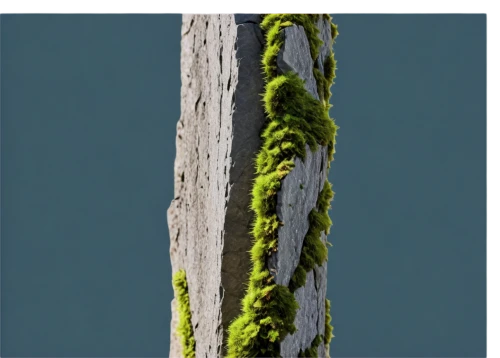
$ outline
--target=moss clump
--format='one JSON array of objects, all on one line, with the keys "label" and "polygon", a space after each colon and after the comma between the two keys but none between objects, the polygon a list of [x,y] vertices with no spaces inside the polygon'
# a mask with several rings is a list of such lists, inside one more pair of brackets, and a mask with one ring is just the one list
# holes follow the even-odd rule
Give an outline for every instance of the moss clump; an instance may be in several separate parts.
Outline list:
[{"label": "moss clump", "polygon": [[[314,99],[305,88],[303,80],[293,73],[278,75],[276,57],[283,43],[281,29],[294,24],[303,26],[309,39],[312,59],[316,60],[322,43],[318,36],[319,31],[316,26],[319,15],[274,14],[265,16],[261,26],[265,30],[266,47],[262,60],[266,83],[263,99],[268,119],[261,134],[263,143],[256,159],[256,177],[252,190],[251,207],[255,214],[252,233],[254,239],[251,254],[252,267],[246,294],[242,302],[242,312],[231,324],[228,331],[228,357],[276,357],[280,355],[279,343],[287,334],[296,332],[294,321],[298,305],[292,292],[288,287],[276,284],[267,267],[267,258],[277,250],[278,228],[282,224],[277,217],[276,208],[277,194],[281,186],[281,180],[293,169],[295,157],[305,158],[307,144],[314,152],[320,146],[327,146],[331,161],[334,150],[334,139],[337,127],[328,115],[329,104]],[[318,225],[323,228],[326,224],[323,217],[318,216]]]},{"label": "moss clump", "polygon": [[[281,134],[275,130],[283,129],[293,131],[295,138],[298,142],[288,140],[284,143],[274,140],[279,138],[269,138],[273,141],[268,144],[273,144],[271,155],[277,155],[281,156],[290,154],[290,149],[302,158],[305,156],[305,142],[309,145],[314,152],[320,145],[328,147],[329,161],[333,160],[335,138],[337,127],[330,117],[328,111],[330,107],[330,103],[323,103],[315,99],[304,87],[304,82],[296,73],[289,72],[271,79],[266,85],[264,99],[266,112],[271,120],[263,135],[264,142],[268,142],[266,136],[271,135],[275,137]],[[265,155],[261,158],[260,152],[257,161],[258,165],[270,157]],[[289,153],[277,154],[283,149]]]},{"label": "moss clump", "polygon": [[177,329],[177,333],[180,337],[183,349],[183,356],[186,358],[195,358],[195,344],[194,333],[191,321],[191,315],[188,290],[186,275],[185,270],[180,270],[173,275],[173,285],[177,302],[177,307],[179,315],[179,323]]},{"label": "moss clump", "polygon": [[[255,269],[252,273],[251,288],[243,301],[243,314],[238,317],[231,325],[229,329],[228,352],[228,357],[275,357],[279,356],[279,342],[288,333],[293,333],[296,329],[293,323],[298,305],[293,296],[290,292],[287,287],[274,284],[256,286],[257,271]],[[265,269],[261,276],[269,277]]]},{"label": "moss clump", "polygon": [[287,26],[298,25],[303,26],[309,42],[309,46],[311,53],[311,57],[314,61],[318,58],[319,52],[322,42],[320,38],[318,37],[319,31],[315,24],[318,18],[318,14],[303,14],[279,13],[265,15],[261,25],[266,34],[266,50],[264,54],[262,63],[264,68],[264,72],[268,78],[276,76],[277,67],[276,66],[276,57],[283,43],[283,38],[280,32],[280,30]]},{"label": "moss clump", "polygon": [[309,228],[304,240],[299,263],[290,281],[289,287],[292,292],[298,288],[305,285],[306,281],[306,273],[314,268],[315,265],[321,266],[327,258],[328,252],[327,248],[321,239],[321,232],[324,231],[327,235],[332,223],[328,213],[330,206],[330,202],[334,194],[331,188],[331,184],[325,180],[324,186],[318,197],[317,204],[317,210],[313,208],[309,215]]},{"label": "moss clump", "polygon": [[314,339],[309,348],[305,349],[305,351],[300,350],[298,356],[300,357],[304,357],[308,358],[313,357],[318,357],[318,348],[321,343],[323,340],[323,336],[321,335],[317,335]]}]

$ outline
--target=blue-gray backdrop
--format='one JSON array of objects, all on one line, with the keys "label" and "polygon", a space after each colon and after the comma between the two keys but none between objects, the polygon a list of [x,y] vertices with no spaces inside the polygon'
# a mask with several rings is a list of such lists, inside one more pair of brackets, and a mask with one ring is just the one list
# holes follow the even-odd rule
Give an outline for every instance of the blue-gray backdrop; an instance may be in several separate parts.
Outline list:
[{"label": "blue-gray backdrop", "polygon": [[[171,289],[168,232],[164,214],[173,196],[173,171],[175,127],[180,113],[180,15],[1,15],[1,356],[6,357],[44,356],[49,357],[164,357],[168,356]],[[486,15],[333,15],[340,32],[335,48],[338,68],[332,99],[332,113],[340,127],[336,156],[330,175],[336,194],[333,204],[328,290],[335,329],[330,353],[337,357],[485,357],[486,326]]]}]

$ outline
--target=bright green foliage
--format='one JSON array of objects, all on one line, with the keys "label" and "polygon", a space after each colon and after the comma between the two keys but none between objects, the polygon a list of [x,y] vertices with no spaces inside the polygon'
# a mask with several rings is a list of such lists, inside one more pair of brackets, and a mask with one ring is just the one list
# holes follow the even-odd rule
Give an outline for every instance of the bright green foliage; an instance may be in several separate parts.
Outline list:
[{"label": "bright green foliage", "polygon": [[[243,301],[243,313],[231,325],[229,329],[228,350],[228,357],[279,357],[279,342],[287,333],[295,332],[294,320],[298,304],[286,286],[271,284],[266,285],[266,282],[271,282],[272,278],[266,270],[258,272],[256,268],[262,268],[255,264],[252,274],[249,290]],[[260,285],[256,283],[264,277],[266,277]]]},{"label": "bright green foliage", "polygon": [[263,67],[265,74],[268,78],[274,77],[277,73],[277,69],[276,60],[278,53],[283,44],[283,40],[282,36],[280,32],[282,28],[292,25],[292,23],[288,22],[274,21],[271,26],[271,23],[266,30],[266,50],[263,55],[262,61]]},{"label": "bright green foliage", "polygon": [[[296,153],[302,157],[305,152],[305,145],[301,145],[304,138],[314,152],[317,148],[317,145],[328,146],[329,161],[333,160],[335,138],[337,127],[330,118],[328,112],[331,104],[318,101],[304,88],[304,81],[293,72],[290,72],[276,77],[267,83],[264,98],[266,112],[271,120],[268,128],[264,131],[263,140],[268,143],[266,136],[285,125],[290,130],[299,129],[302,133],[302,139],[295,147]],[[264,144],[269,148],[269,143],[273,145],[272,150],[279,152],[282,148],[283,142],[272,140],[275,138],[270,138],[273,142]],[[264,160],[259,158],[256,164],[260,164],[267,159],[267,155]]]},{"label": "bright green foliage", "polygon": [[323,340],[323,336],[321,335],[317,335],[311,344],[311,346],[304,351],[300,351],[298,356],[301,357],[311,358],[312,357],[318,357],[318,351],[317,351],[319,346]]},{"label": "bright green foliage", "polygon": [[195,358],[195,344],[194,333],[191,321],[191,315],[188,290],[187,284],[186,273],[184,270],[180,270],[173,275],[173,285],[177,302],[177,307],[179,315],[179,323],[177,329],[177,333],[180,337],[183,349],[183,354],[184,358]]},{"label": "bright green foliage", "polygon": [[[281,180],[294,168],[294,158],[305,158],[307,144],[314,151],[318,149],[319,145],[328,147],[329,157],[333,160],[334,140],[337,128],[328,113],[330,106],[328,102],[329,92],[328,79],[333,76],[324,77],[320,72],[322,92],[328,91],[321,102],[313,98],[305,88],[303,80],[296,74],[291,72],[281,75],[277,74],[276,57],[283,43],[281,29],[295,24],[303,26],[308,37],[312,57],[316,62],[322,42],[316,25],[319,15],[288,14],[272,14],[265,16],[261,25],[265,32],[266,46],[262,61],[266,82],[265,92],[263,96],[264,104],[268,118],[261,135],[264,141],[256,159],[256,177],[252,190],[251,207],[255,214],[252,233],[254,240],[251,252],[252,267],[246,295],[242,301],[242,312],[231,324],[228,331],[228,357],[279,357],[279,342],[288,334],[296,331],[294,321],[298,305],[290,288],[276,284],[267,267],[267,258],[277,250],[278,229],[281,224],[276,214],[276,197],[281,185]],[[327,182],[318,203],[318,211],[309,216],[315,223],[316,231],[312,232],[311,236],[327,230],[331,223],[330,219],[324,217],[323,212],[327,211],[332,194],[330,185]],[[314,262],[323,262],[326,258],[326,248],[318,236],[322,248],[311,247],[307,252],[307,260]],[[317,242],[311,239],[311,243],[313,247]],[[310,264],[301,265],[308,269]]]}]

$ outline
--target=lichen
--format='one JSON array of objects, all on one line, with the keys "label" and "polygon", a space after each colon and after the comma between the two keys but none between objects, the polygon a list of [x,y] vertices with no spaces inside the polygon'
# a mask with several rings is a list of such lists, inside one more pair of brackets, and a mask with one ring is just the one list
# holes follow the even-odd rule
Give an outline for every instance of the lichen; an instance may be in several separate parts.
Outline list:
[{"label": "lichen", "polygon": [[184,358],[195,358],[195,344],[194,333],[191,321],[191,313],[190,308],[188,288],[186,274],[185,270],[180,270],[173,275],[173,284],[179,317],[179,321],[177,329],[177,333],[180,338],[183,350],[183,354]]},{"label": "lichen", "polygon": [[[287,14],[271,14],[264,17],[261,25],[265,33],[266,45],[262,60],[266,84],[263,98],[267,119],[261,135],[263,143],[256,159],[256,177],[252,190],[251,208],[255,214],[252,232],[253,244],[250,254],[252,266],[247,290],[242,302],[242,312],[230,325],[228,331],[228,357],[253,357],[257,356],[276,357],[280,355],[280,341],[288,334],[293,334],[296,330],[294,322],[298,304],[290,288],[282,285],[276,284],[267,266],[267,259],[278,247],[278,229],[282,224],[279,220],[276,213],[277,194],[281,187],[281,180],[294,168],[294,158],[305,159],[307,144],[314,152],[321,146],[328,146],[329,162],[333,159],[336,132],[337,127],[329,116],[329,91],[328,80],[333,78],[329,71],[327,76],[318,73],[322,78],[319,84],[323,98],[319,102],[304,88],[304,81],[295,73],[278,74],[276,59],[283,42],[281,30],[287,26],[298,25],[303,26],[309,41],[311,56],[316,63],[322,43],[316,23],[321,15]],[[323,217],[325,202],[330,200],[331,186],[326,182],[318,203],[318,212],[309,214],[313,229],[311,236],[321,238],[317,234],[328,229],[331,222]],[[318,243],[312,238],[304,241],[312,248],[306,250],[307,258],[312,257],[313,263],[323,262],[326,257],[326,246],[320,241],[320,248],[311,247]],[[302,267],[309,268],[309,263],[301,261]],[[334,63],[324,67],[335,68]]]}]

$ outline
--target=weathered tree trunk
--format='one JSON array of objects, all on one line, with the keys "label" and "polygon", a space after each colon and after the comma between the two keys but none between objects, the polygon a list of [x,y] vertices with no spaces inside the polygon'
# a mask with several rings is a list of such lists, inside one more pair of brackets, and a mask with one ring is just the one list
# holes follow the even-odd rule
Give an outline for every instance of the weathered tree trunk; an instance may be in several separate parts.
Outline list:
[{"label": "weathered tree trunk", "polygon": [[[241,313],[241,301],[245,294],[251,265],[249,252],[253,243],[251,234],[254,215],[250,209],[251,191],[255,176],[255,158],[261,146],[260,134],[266,119],[262,99],[264,84],[261,60],[265,42],[260,25],[261,15],[184,15],[182,27],[181,79],[181,117],[177,126],[175,170],[175,195],[167,214],[171,244],[170,248],[172,273],[185,269],[197,357],[219,357],[225,355],[228,325]],[[284,224],[279,230],[277,253],[269,258],[268,264],[277,283],[286,286],[298,265],[304,238],[309,227],[308,214],[315,206],[327,174],[327,147],[321,147],[313,153],[308,146],[305,160],[295,158],[295,168],[284,178],[277,199],[277,214]],[[317,335],[324,335],[325,319],[326,263],[308,272],[305,285],[294,292],[300,307],[295,318],[298,331],[281,342],[282,357],[296,356],[310,346]],[[294,71],[305,80],[306,89],[317,99],[319,98],[307,41],[302,27],[293,26],[286,29],[283,47],[277,59],[281,72]],[[182,348],[175,329],[178,319],[175,298],[172,304],[172,320],[170,357],[182,357]],[[324,43],[319,57],[331,48],[330,26],[324,26],[321,19],[318,24]],[[325,356],[325,348],[322,342],[318,348],[318,356]]]},{"label": "weathered tree trunk", "polygon": [[[175,164],[175,197],[168,212],[168,218],[171,243],[171,259],[173,272],[182,269],[186,270],[188,283],[197,356],[219,357],[224,349],[224,330],[238,313],[250,265],[248,252],[251,246],[250,232],[252,216],[249,208],[250,198],[249,194],[254,170],[253,161],[260,144],[259,133],[265,119],[260,94],[264,91],[260,62],[263,40],[259,26],[260,16],[208,15],[184,15],[182,29],[181,76],[182,80],[181,99],[181,116],[177,128],[177,150]],[[181,356],[175,335],[172,329],[171,357]]]}]

